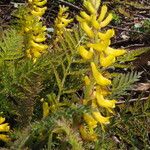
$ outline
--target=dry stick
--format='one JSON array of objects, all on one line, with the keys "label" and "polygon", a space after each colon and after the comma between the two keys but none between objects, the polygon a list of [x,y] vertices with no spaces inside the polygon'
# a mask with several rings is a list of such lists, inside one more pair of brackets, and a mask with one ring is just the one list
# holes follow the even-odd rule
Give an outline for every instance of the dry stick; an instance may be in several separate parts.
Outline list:
[{"label": "dry stick", "polygon": [[116,106],[117,105],[123,104],[128,102],[128,103],[140,101],[148,100],[148,98],[150,98],[150,97],[144,97],[145,98],[137,99],[132,99],[128,101],[120,101],[116,102]]},{"label": "dry stick", "polygon": [[58,1],[64,4],[72,7],[78,10],[83,10],[81,8],[70,3],[62,0],[60,0]]}]

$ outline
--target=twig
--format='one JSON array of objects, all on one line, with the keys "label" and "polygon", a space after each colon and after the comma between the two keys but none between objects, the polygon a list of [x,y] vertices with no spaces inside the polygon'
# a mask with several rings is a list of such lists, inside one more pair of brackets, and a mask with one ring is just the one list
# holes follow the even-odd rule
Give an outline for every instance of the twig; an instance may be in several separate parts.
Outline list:
[{"label": "twig", "polygon": [[118,105],[126,103],[130,103],[132,102],[143,101],[148,100],[148,98],[150,98],[150,97],[144,97],[145,98],[137,99],[132,99],[128,101],[119,101],[115,104]]},{"label": "twig", "polygon": [[65,4],[63,5],[67,5],[74,8],[78,10],[82,10],[83,9],[79,7],[74,5],[73,4],[66,1],[60,0],[59,1],[59,2]]}]

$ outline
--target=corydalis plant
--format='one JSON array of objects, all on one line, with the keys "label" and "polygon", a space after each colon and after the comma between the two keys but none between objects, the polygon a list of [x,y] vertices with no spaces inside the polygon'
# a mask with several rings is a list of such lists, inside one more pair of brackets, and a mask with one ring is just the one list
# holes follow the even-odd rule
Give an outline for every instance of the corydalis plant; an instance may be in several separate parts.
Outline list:
[{"label": "corydalis plant", "polygon": [[46,26],[43,26],[41,20],[42,15],[44,14],[47,8],[43,6],[47,3],[47,0],[28,0],[29,11],[28,12],[27,16],[24,16],[25,22],[24,27],[24,31],[26,35],[26,48],[27,56],[35,61],[36,59],[37,58],[41,56],[41,54],[46,52],[46,49],[49,47],[45,44],[42,43],[46,40]]},{"label": "corydalis plant", "polygon": [[100,1],[92,0],[84,0],[84,6],[87,11],[81,11],[77,18],[79,22],[81,27],[84,31],[88,38],[88,42],[83,44],[79,45],[77,49],[82,58],[87,61],[91,63],[91,70],[89,75],[85,76],[85,84],[83,105],[89,105],[91,110],[90,112],[84,113],[83,117],[86,124],[84,127],[83,124],[80,128],[80,132],[83,139],[91,141],[97,140],[97,136],[94,130],[99,123],[104,131],[104,125],[111,123],[110,122],[110,118],[114,112],[113,110],[115,107],[116,100],[109,100],[108,97],[111,92],[111,77],[107,71],[108,67],[112,66],[118,56],[122,55],[127,51],[120,49],[115,49],[110,47],[111,39],[115,34],[114,29],[109,29],[106,31],[102,31],[102,28],[108,25],[112,19],[112,14],[110,13],[107,14],[107,6],[103,5],[100,10],[100,12],[98,12],[100,4]]}]

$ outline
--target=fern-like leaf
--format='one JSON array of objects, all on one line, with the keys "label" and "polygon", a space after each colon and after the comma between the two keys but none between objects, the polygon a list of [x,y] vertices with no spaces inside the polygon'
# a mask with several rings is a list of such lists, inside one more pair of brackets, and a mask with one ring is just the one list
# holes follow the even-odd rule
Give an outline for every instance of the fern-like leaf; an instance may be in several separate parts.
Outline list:
[{"label": "fern-like leaf", "polygon": [[123,95],[126,95],[127,94],[127,90],[130,90],[131,89],[134,82],[138,81],[141,76],[142,72],[129,72],[131,73],[124,74],[120,74],[116,77],[113,79],[112,86],[112,91],[111,98],[118,98]]},{"label": "fern-like leaf", "polygon": [[138,58],[137,57],[144,53],[148,52],[149,50],[150,52],[150,47],[144,47],[146,48],[141,48],[129,51],[124,55],[119,57],[118,58],[117,60],[122,63],[129,62],[134,60]]},{"label": "fern-like leaf", "polygon": [[23,50],[22,52],[23,46],[23,37],[17,33],[17,31],[13,29],[8,30],[4,31],[2,38],[0,40],[0,62],[7,60],[5,61],[8,61],[18,59],[22,57],[23,57]]}]

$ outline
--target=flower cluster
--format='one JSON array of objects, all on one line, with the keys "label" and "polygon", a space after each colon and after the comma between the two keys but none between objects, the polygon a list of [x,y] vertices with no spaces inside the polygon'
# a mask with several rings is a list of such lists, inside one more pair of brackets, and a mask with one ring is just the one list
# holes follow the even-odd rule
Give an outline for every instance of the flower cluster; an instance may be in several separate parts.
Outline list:
[{"label": "flower cluster", "polygon": [[29,6],[29,12],[27,16],[25,16],[25,20],[24,31],[25,32],[27,36],[26,38],[26,42],[27,56],[32,59],[35,60],[36,60],[36,58],[40,57],[42,53],[44,53],[48,47],[45,43],[44,45],[43,43],[46,39],[46,33],[45,31],[47,30],[46,26],[43,26],[41,21],[40,21],[42,16],[45,12],[47,8],[43,6],[47,3],[47,0],[28,0]]},{"label": "flower cluster", "polygon": [[[81,126],[80,131],[81,134],[83,139],[88,140],[94,140],[98,139],[94,131],[94,130],[99,123],[104,131],[104,125],[109,124],[111,115],[109,114],[113,114],[113,110],[115,107],[116,100],[110,100],[107,98],[110,93],[111,79],[109,79],[106,69],[112,65],[116,61],[116,57],[124,54],[126,51],[122,49],[115,49],[110,47],[111,41],[110,39],[115,35],[114,29],[109,29],[106,31],[102,31],[101,29],[109,24],[112,19],[112,14],[110,13],[109,12],[107,16],[107,6],[105,5],[102,6],[99,13],[98,12],[100,4],[96,3],[96,1],[85,0],[84,5],[87,10],[87,12],[83,11],[80,12],[80,16],[77,16],[77,20],[79,21],[81,27],[89,38],[89,42],[85,44],[81,45],[79,45],[77,49],[82,58],[90,62],[91,68],[91,73],[88,74],[90,75],[84,77],[85,83],[85,87],[83,104],[86,105],[90,105],[91,109],[91,111],[86,113],[84,113],[83,117],[85,122],[88,126]],[[107,111],[107,115],[103,114]],[[89,137],[90,134],[91,139],[85,137]],[[106,111],[101,111],[104,110]]]},{"label": "flower cluster", "polygon": [[3,142],[7,142],[11,139],[7,136],[9,135],[3,134],[1,133],[5,132],[8,132],[10,129],[9,125],[7,124],[9,123],[4,123],[5,119],[6,118],[0,117],[0,140],[5,141]]},{"label": "flower cluster", "polygon": [[68,25],[70,23],[74,20],[72,19],[68,19],[68,15],[70,14],[66,13],[67,12],[69,8],[64,6],[58,6],[60,7],[59,10],[58,15],[55,21],[55,28],[56,34],[58,37],[61,36]]}]

